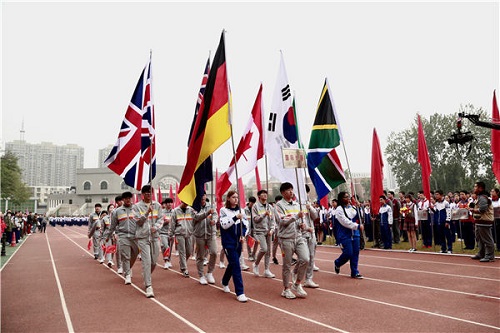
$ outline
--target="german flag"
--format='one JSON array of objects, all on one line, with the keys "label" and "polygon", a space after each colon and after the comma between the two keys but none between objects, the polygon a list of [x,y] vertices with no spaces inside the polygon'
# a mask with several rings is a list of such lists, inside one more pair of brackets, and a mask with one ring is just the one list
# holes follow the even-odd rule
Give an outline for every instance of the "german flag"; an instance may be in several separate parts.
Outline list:
[{"label": "german flag", "polygon": [[208,78],[204,95],[200,107],[190,142],[188,148],[186,165],[181,179],[178,196],[181,200],[189,205],[193,204],[197,194],[196,188],[195,173],[202,163],[216,150],[226,141],[230,138],[231,132],[229,120],[229,88],[226,68],[225,53],[224,32],[223,30],[219,45],[215,54],[211,69]]}]

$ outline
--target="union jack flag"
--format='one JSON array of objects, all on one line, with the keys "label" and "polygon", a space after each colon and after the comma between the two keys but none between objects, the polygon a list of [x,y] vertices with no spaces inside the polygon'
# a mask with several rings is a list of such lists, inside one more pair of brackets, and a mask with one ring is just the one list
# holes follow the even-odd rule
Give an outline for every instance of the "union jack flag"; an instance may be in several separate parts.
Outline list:
[{"label": "union jack flag", "polygon": [[156,176],[156,143],[155,126],[154,107],[152,95],[152,81],[151,58],[142,72],[128,107],[118,135],[118,138],[113,148],[104,163],[111,170],[124,179],[125,184],[138,190],[141,190],[142,186],[148,184]]}]

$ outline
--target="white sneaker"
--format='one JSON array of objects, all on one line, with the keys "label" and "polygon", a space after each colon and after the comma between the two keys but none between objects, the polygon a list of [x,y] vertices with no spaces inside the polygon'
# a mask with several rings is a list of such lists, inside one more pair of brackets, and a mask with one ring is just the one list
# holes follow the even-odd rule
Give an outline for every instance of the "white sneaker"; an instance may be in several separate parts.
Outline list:
[{"label": "white sneaker", "polygon": [[221,269],[225,269],[226,267],[224,263],[222,262],[220,262],[219,267]]},{"label": "white sneaker", "polygon": [[155,296],[154,295],[153,290],[151,286],[150,286],[146,288],[146,296],[147,298],[151,298]]},{"label": "white sneaker", "polygon": [[304,283],[304,287],[311,288],[317,288],[320,286],[311,279],[306,279]]},{"label": "white sneaker", "polygon": [[314,264],[313,271],[319,271],[319,267],[318,267],[315,265]]},{"label": "white sneaker", "polygon": [[248,300],[248,298],[244,295],[246,294],[242,294],[237,296],[237,300],[240,302],[247,302]]},{"label": "white sneaker", "polygon": [[208,283],[213,284],[215,284],[215,280],[212,273],[207,273],[206,275],[206,279]]},{"label": "white sneaker", "polygon": [[190,258],[192,260],[196,260],[196,258],[193,254]]},{"label": "white sneaker", "polygon": [[203,262],[203,265],[206,266],[208,264],[209,260],[205,258]]},{"label": "white sneaker", "polygon": [[166,269],[170,268],[168,266],[169,262],[167,261],[165,261],[164,266],[163,268]]},{"label": "white sneaker", "polygon": [[227,286],[223,285],[223,291],[226,293],[230,293],[230,291],[229,286]]},{"label": "white sneaker", "polygon": [[285,289],[281,294],[282,297],[284,297],[288,299],[295,299],[296,297],[290,289]]},{"label": "white sneaker", "polygon": [[123,274],[123,269],[124,268],[120,267],[117,269],[117,273],[119,274]]},{"label": "white sneaker", "polygon": [[125,278],[125,283],[126,285],[130,285],[131,283],[131,277],[130,275],[126,275]]},{"label": "white sneaker", "polygon": [[111,261],[108,261],[107,265],[109,265],[107,266],[111,268],[114,264],[113,261],[109,260]]},{"label": "white sneaker", "polygon": [[247,271],[249,268],[250,267],[245,264],[241,266],[241,270],[243,271]]},{"label": "white sneaker", "polygon": [[302,285],[301,284],[293,283],[291,289],[296,292],[297,296],[298,297],[303,298],[307,297],[307,294],[302,287]]},{"label": "white sneaker", "polygon": [[203,285],[207,285],[208,284],[207,280],[205,276],[201,276],[199,280],[199,283]]},{"label": "white sneaker", "polygon": [[177,256],[179,256],[179,252],[177,251],[175,251],[174,255]]},{"label": "white sneaker", "polygon": [[257,266],[254,262],[253,265],[253,271],[254,275],[258,277],[259,275],[259,269],[258,264]]},{"label": "white sneaker", "polygon": [[100,259],[98,260],[99,264],[103,264],[104,263],[104,259]]},{"label": "white sneaker", "polygon": [[264,277],[269,278],[273,278],[275,277],[275,273],[274,275],[270,270],[265,270],[264,275]]},{"label": "white sneaker", "polygon": [[168,260],[165,264],[166,268],[172,268],[172,263],[169,261]]}]

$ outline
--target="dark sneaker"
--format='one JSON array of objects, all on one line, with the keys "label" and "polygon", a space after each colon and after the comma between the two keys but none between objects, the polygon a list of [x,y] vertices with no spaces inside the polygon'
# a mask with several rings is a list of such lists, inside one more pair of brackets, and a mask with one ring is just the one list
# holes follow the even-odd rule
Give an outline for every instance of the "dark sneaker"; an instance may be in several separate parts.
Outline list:
[{"label": "dark sneaker", "polygon": [[338,267],[334,262],[334,265],[335,273],[338,274],[340,273],[340,267]]},{"label": "dark sneaker", "polygon": [[479,255],[475,255],[470,258],[474,260],[478,260],[482,259]]},{"label": "dark sneaker", "polygon": [[359,274],[357,274],[353,276],[351,276],[352,278],[359,279],[363,279],[363,276],[362,275],[358,273]]},{"label": "dark sneaker", "polygon": [[485,257],[485,258],[480,259],[479,261],[482,262],[494,262],[494,259]]},{"label": "dark sneaker", "polygon": [[276,257],[273,257],[273,263],[277,265],[279,265],[279,263]]}]

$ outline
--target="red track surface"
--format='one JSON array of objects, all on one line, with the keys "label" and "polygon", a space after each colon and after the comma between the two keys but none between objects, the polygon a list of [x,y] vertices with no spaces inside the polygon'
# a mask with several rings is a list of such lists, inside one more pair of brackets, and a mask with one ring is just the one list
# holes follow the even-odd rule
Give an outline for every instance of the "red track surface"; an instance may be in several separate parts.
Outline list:
[{"label": "red track surface", "polygon": [[361,252],[360,270],[365,280],[350,279],[348,266],[343,267],[340,275],[334,274],[332,261],[340,254],[339,248],[317,247],[316,263],[321,271],[315,272],[314,281],[320,284],[319,290],[306,289],[309,295],[306,299],[287,300],[282,297],[281,266],[271,265],[271,269],[276,275],[275,279],[257,278],[250,272],[243,273],[245,293],[251,300],[245,304],[237,302],[234,294],[223,294],[220,283],[223,272],[217,265],[214,273],[216,285],[201,286],[198,282],[194,260],[189,260],[190,279],[183,278],[178,271],[178,258],[173,256],[173,270],[163,270],[160,265],[153,274],[154,299],[148,299],[144,296],[140,261],[133,268],[132,286],[126,286],[122,277],[106,266],[98,264],[87,249],[86,227],[49,227],[46,234],[37,233],[29,236],[1,272],[2,311],[1,318],[1,332],[191,332],[195,331],[216,332],[314,332],[339,331],[362,332],[500,332],[500,260],[493,263],[479,263],[464,256],[427,254],[366,250]]}]

